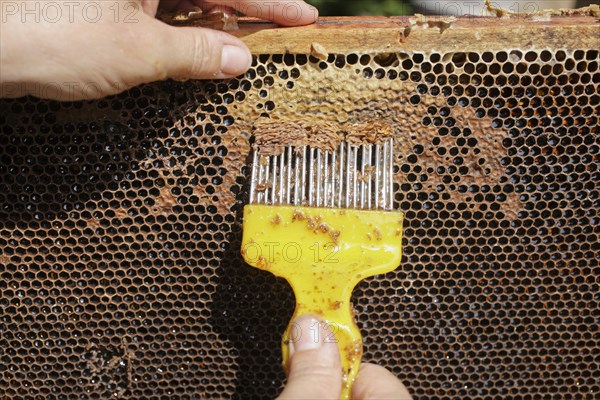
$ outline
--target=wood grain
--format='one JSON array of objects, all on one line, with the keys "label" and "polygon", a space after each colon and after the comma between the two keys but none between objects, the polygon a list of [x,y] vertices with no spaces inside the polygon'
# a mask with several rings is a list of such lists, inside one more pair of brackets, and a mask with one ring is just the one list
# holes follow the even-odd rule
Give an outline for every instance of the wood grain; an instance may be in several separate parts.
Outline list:
[{"label": "wood grain", "polygon": [[367,52],[430,51],[489,51],[504,50],[508,48],[531,49],[554,47],[567,49],[600,48],[600,24],[597,18],[589,16],[575,16],[553,17],[546,21],[535,21],[526,17],[515,17],[507,19],[488,17],[467,17],[459,18],[441,33],[438,27],[411,26],[410,17],[334,17],[322,18],[315,24],[302,27],[281,28],[271,23],[242,18],[239,23],[240,29],[231,33],[243,39],[254,54],[311,54],[311,44],[317,43],[330,53]]}]

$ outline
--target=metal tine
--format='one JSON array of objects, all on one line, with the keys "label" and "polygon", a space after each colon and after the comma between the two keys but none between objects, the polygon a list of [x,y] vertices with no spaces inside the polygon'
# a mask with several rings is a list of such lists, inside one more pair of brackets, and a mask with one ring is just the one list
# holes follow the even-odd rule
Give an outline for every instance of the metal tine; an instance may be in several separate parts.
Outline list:
[{"label": "metal tine", "polygon": [[314,183],[314,149],[309,148],[308,150],[309,154],[309,158],[306,159],[305,162],[308,161],[309,162],[309,166],[308,168],[309,172],[308,183],[308,204],[309,206],[313,206]]},{"label": "metal tine", "polygon": [[277,156],[273,156],[271,157],[272,161],[272,180],[271,185],[270,200],[271,204],[276,204],[277,199],[276,195],[277,191],[277,182],[278,162],[278,158]]},{"label": "metal tine", "polygon": [[393,138],[390,138],[389,143],[389,169],[388,173],[389,179],[388,177],[389,183],[388,181],[389,187],[388,194],[389,198],[388,209],[391,210],[393,209],[393,203],[394,193],[393,186],[394,188],[393,181],[394,183],[393,168],[394,163],[393,156]]},{"label": "metal tine", "polygon": [[283,204],[284,196],[284,191],[286,188],[284,185],[284,179],[285,157],[285,152],[278,156],[280,157],[279,158],[279,197],[278,202],[279,204]]},{"label": "metal tine", "polygon": [[345,198],[345,208],[350,208],[350,198],[351,170],[351,147],[350,143],[347,143],[346,152],[346,167]]},{"label": "metal tine", "polygon": [[380,209],[380,188],[381,168],[380,163],[381,165],[381,148],[380,144],[376,144],[375,147],[375,209]]},{"label": "metal tine", "polygon": [[254,149],[253,156],[252,169],[251,173],[250,190],[250,196],[249,200],[250,204],[254,204],[256,195],[256,181],[257,177],[258,159],[258,151]]},{"label": "metal tine", "polygon": [[287,162],[286,167],[287,177],[287,181],[285,202],[286,204],[290,204],[291,186],[291,178],[292,162],[292,158],[293,150],[291,146],[287,148]]},{"label": "metal tine", "polygon": [[264,181],[265,187],[264,194],[263,198],[264,204],[269,204],[269,198],[268,193],[269,195],[269,189],[268,185],[270,177],[271,156],[267,157],[268,162],[267,163],[264,167]]},{"label": "metal tine", "polygon": [[322,169],[323,165],[322,154],[320,149],[316,149],[317,166],[316,175],[316,202],[314,206],[321,207],[322,193]]},{"label": "metal tine", "polygon": [[360,208],[363,209],[365,208],[365,183],[364,179],[365,175],[366,150],[364,145],[362,145],[360,149],[361,149],[360,176],[359,186],[360,200]]},{"label": "metal tine", "polygon": [[[264,184],[263,183],[264,168],[262,164],[262,156],[259,155],[258,160],[258,177],[257,184],[259,187]],[[257,203],[262,204],[264,196],[264,191],[262,190],[258,190],[257,195]]]},{"label": "metal tine", "polygon": [[369,165],[369,177],[367,181],[367,207],[370,211],[371,207],[371,202],[373,195],[373,190],[372,192],[373,184],[372,186],[373,176],[373,167],[372,163],[373,151],[373,145],[369,143],[369,147],[367,153],[367,161],[369,162],[368,167]]},{"label": "metal tine", "polygon": [[358,149],[357,147],[353,147],[353,162],[354,166],[353,171],[353,188],[352,192],[353,196],[352,204],[352,208],[356,209],[357,207],[358,197],[357,199],[358,184],[357,180],[358,176]]},{"label": "metal tine", "polygon": [[302,152],[300,152],[297,159],[299,163],[298,172],[300,173],[296,175],[296,179],[298,182],[298,201],[297,205],[301,205],[304,201],[304,178],[306,174],[306,165],[304,162],[304,158],[306,155],[306,146],[302,146]]},{"label": "metal tine", "polygon": [[387,197],[388,185],[387,167],[388,163],[388,142],[386,141],[383,146],[383,171],[382,176],[383,180],[382,185],[382,208],[387,211],[387,203],[388,195]]},{"label": "metal tine", "polygon": [[392,210],[394,197],[393,188],[394,165],[393,154],[393,139],[389,139],[382,144],[363,145],[359,148],[346,143],[341,143],[336,151],[330,152],[303,146],[300,151],[288,146],[282,155],[263,157],[257,149],[253,153],[249,200],[251,204],[288,204],[324,207],[337,207]]},{"label": "metal tine", "polygon": [[304,205],[305,201],[306,187],[306,168],[307,158],[306,160],[307,154],[307,147],[303,145],[302,150],[302,158],[301,173],[300,177],[301,181],[301,186],[300,205]]},{"label": "metal tine", "polygon": [[294,205],[299,205],[299,202],[301,187],[300,169],[301,159],[300,155],[297,151],[297,149],[293,149],[295,150],[295,161],[296,159],[294,170],[295,173],[294,178]]},{"label": "metal tine", "polygon": [[331,163],[330,182],[330,202],[328,205],[331,207],[335,207],[336,179],[335,172],[336,168],[337,156],[337,152],[335,149],[332,153],[331,157],[332,161]]},{"label": "metal tine", "polygon": [[338,200],[336,206],[341,209],[343,203],[342,202],[344,179],[343,180],[344,164],[344,145],[342,142],[339,147],[340,156],[339,163],[338,181],[337,194],[337,198]]},{"label": "metal tine", "polygon": [[323,158],[323,152],[321,149],[317,149],[316,154],[317,152],[317,168],[315,180],[317,181],[317,191],[315,201],[315,205],[320,208],[323,204],[322,202],[323,200],[323,193],[325,190],[323,186],[323,164],[325,161]]},{"label": "metal tine", "polygon": [[323,196],[323,201],[321,206],[325,207],[328,206],[329,194],[329,167],[328,169],[329,163],[329,152],[325,151],[323,156],[324,160],[323,165],[323,181],[324,185]]}]

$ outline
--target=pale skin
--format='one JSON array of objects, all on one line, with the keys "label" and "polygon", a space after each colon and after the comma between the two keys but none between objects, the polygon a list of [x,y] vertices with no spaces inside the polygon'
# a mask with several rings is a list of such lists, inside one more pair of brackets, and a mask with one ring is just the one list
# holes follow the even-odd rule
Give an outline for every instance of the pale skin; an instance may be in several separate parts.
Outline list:
[{"label": "pale skin", "polygon": [[192,79],[229,78],[245,72],[251,65],[251,53],[241,40],[223,32],[192,27],[174,27],[157,20],[155,16],[159,7],[169,11],[186,10],[199,7],[206,12],[216,9],[231,11],[233,7],[250,16],[268,19],[286,26],[311,24],[318,18],[318,10],[300,0],[287,0],[283,2],[260,0],[123,0],[69,0],[53,1],[50,7],[44,1],[32,1],[0,0],[0,97],[19,97],[28,93],[38,97],[65,100],[101,98],[141,84],[169,78],[180,80]]},{"label": "pale skin", "polygon": [[[341,392],[342,373],[340,353],[336,342],[329,339],[334,337],[328,325],[320,320],[317,316],[309,315],[303,315],[294,322],[298,334],[295,342],[290,342],[290,364],[287,372],[288,378],[286,386],[277,400],[310,399],[339,399]],[[372,364],[363,363],[352,387],[352,400],[413,400],[403,384],[393,374],[383,367]],[[315,334],[317,326],[319,334]]]},{"label": "pale skin", "polygon": [[[0,97],[17,97],[28,95],[59,100],[72,100],[95,99],[118,93],[141,84],[170,78],[179,80],[196,79],[226,79],[243,73],[251,66],[251,54],[243,42],[227,33],[193,27],[172,27],[156,19],[157,10],[161,7],[168,11],[189,10],[198,7],[209,13],[216,10],[232,13],[234,8],[247,15],[270,20],[285,26],[307,25],[315,22],[319,11],[301,0],[273,1],[269,0],[109,0],[53,1],[54,8],[47,7],[44,1],[22,1],[0,0]],[[340,397],[342,376],[340,354],[334,342],[308,340],[308,334],[291,345],[287,385],[278,399],[336,399]],[[354,400],[381,399],[411,400],[410,396],[401,382],[385,368],[370,364],[363,364],[355,381],[352,394]],[[296,322],[307,331],[318,318],[304,315]],[[325,324],[320,324],[322,331],[319,338],[330,337],[331,332]],[[20,8],[27,2],[27,9]]]}]

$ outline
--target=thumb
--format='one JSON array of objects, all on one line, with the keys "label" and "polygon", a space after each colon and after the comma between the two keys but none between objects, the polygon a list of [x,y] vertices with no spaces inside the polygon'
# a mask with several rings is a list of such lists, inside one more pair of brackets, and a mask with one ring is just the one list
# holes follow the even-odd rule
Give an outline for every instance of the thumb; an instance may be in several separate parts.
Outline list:
[{"label": "thumb", "polygon": [[224,79],[234,77],[244,73],[250,68],[252,61],[252,56],[246,45],[239,39],[226,33],[210,29],[193,27],[174,27],[155,20],[160,35],[151,35],[160,38],[153,48],[159,58],[159,69],[164,74],[163,78],[169,77],[177,80],[196,79]]},{"label": "thumb", "polygon": [[315,316],[303,315],[294,322],[291,333],[290,348],[290,360],[287,383],[285,388],[278,399],[281,400],[302,399],[339,399],[342,385],[342,373],[340,355],[335,338],[327,323],[323,322]]}]

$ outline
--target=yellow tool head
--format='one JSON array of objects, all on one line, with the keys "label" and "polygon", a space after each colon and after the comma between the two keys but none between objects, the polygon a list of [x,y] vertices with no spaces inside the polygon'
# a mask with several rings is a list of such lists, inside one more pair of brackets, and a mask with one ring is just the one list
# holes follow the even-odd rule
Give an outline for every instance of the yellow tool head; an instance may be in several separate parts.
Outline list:
[{"label": "yellow tool head", "polygon": [[400,264],[403,214],[398,212],[281,206],[247,205],[244,212],[244,224],[242,246],[242,254],[246,262],[255,267],[266,270],[289,280],[297,273],[305,274],[307,268],[320,272],[332,270],[355,284],[366,277],[391,271]]}]

